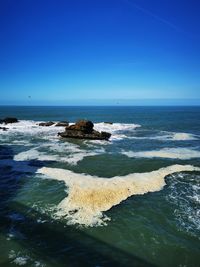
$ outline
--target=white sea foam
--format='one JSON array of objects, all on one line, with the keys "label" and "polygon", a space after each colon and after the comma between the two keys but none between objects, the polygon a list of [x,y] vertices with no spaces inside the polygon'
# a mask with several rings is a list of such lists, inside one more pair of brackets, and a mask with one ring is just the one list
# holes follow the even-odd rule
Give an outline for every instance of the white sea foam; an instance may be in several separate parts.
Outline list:
[{"label": "white sea foam", "polygon": [[187,133],[174,133],[173,137],[171,138],[176,141],[187,140],[197,140],[197,137],[195,135]]},{"label": "white sea foam", "polygon": [[76,165],[79,161],[82,161],[85,157],[89,157],[98,155],[104,153],[103,150],[98,149],[100,150],[96,150],[93,152],[81,152],[73,154],[71,154],[66,158],[68,159],[64,159],[64,162],[66,162],[72,165]]},{"label": "white sea foam", "polygon": [[179,133],[173,132],[169,132],[165,135],[164,135],[153,137],[150,139],[154,139],[166,141],[183,141],[198,140],[197,136],[189,133]]},{"label": "white sea foam", "polygon": [[55,134],[63,130],[64,127],[55,127],[54,125],[46,127],[39,126],[40,121],[25,120],[21,120],[17,123],[8,124],[7,123],[6,128],[8,128],[8,131],[1,132],[1,134],[8,135],[8,133],[10,134],[14,134],[19,133],[28,135],[43,134]]},{"label": "white sea foam", "polygon": [[33,260],[29,255],[24,255],[24,253],[20,251],[16,252],[14,250],[10,250],[9,255],[8,253],[8,258],[13,261],[11,262],[13,263],[20,266],[25,266],[23,265],[30,266],[41,267],[45,267],[46,265],[37,260]]},{"label": "white sea foam", "polygon": [[126,138],[132,139],[136,139],[143,140],[147,139],[152,140],[169,141],[186,141],[197,140],[200,138],[197,135],[186,133],[167,132],[166,132],[160,132],[159,135],[153,136],[130,136]]},{"label": "white sea foam", "polygon": [[41,152],[40,154],[39,151],[34,148],[23,152],[21,152],[14,156],[14,160],[17,161],[25,161],[29,160],[38,159],[38,158],[43,156]]},{"label": "white sea foam", "polygon": [[141,125],[137,124],[133,124],[119,123],[115,123],[111,124],[102,122],[100,123],[96,123],[94,124],[94,128],[98,131],[110,131],[112,134],[112,132],[121,131],[131,131],[138,127],[141,127]]},{"label": "white sea foam", "polygon": [[87,140],[83,142],[87,145],[87,147],[95,148],[99,145],[104,146],[106,146],[111,143],[105,140]]},{"label": "white sea foam", "polygon": [[[27,136],[34,136],[39,137],[46,140],[55,139],[53,140],[58,140],[57,133],[63,131],[64,127],[55,127],[55,125],[50,126],[46,127],[39,126],[40,121],[25,120],[21,120],[17,123],[7,124],[8,131],[1,131],[0,134],[1,135],[3,136],[8,135],[25,134]],[[100,122],[102,123],[95,123],[94,125],[94,129],[98,131],[106,131],[111,133],[112,135],[110,140],[119,140],[127,137],[124,133],[124,131],[133,131],[138,127],[141,125],[135,124],[115,123],[111,124]],[[72,124],[71,122],[70,125]]]},{"label": "white sea foam", "polygon": [[35,261],[34,264],[35,267],[44,267],[47,266],[39,261]]},{"label": "white sea foam", "polygon": [[31,160],[50,161],[65,162],[72,165],[76,165],[79,161],[83,160],[85,157],[94,156],[104,153],[106,151],[102,148],[93,150],[93,151],[79,149],[77,146],[68,147],[68,151],[66,146],[64,146],[66,154],[64,157],[63,154],[56,153],[58,149],[58,151],[62,151],[63,153],[63,149],[62,146],[58,145],[57,147],[51,147],[48,143],[47,147],[51,149],[55,152],[54,154],[49,154],[51,153],[42,151],[37,150],[42,148],[40,147],[46,147],[46,145],[35,148],[22,152],[21,152],[14,156],[14,160],[17,161],[27,161]]},{"label": "white sea foam", "polygon": [[[137,128],[142,126],[138,124],[115,123],[111,124],[102,122],[94,124],[94,129],[98,131],[106,131],[111,133],[112,135],[110,139],[111,141],[125,139],[123,138],[138,139],[151,139],[167,141],[173,141],[198,140],[199,138],[198,136],[188,133],[164,132],[163,131],[164,135],[139,137],[135,136],[127,136],[124,132],[133,132]],[[38,136],[43,139],[49,140],[51,139],[58,140],[57,133],[63,131],[64,127],[55,127],[55,125],[44,127],[39,126],[40,121],[25,120],[21,120],[17,123],[9,124],[5,125],[8,131],[0,131],[1,138],[3,136],[20,134],[24,134],[27,136]],[[21,141],[15,140],[14,143],[19,144],[23,142],[27,143],[26,141]],[[92,141],[95,142],[97,141]]]},{"label": "white sea foam", "polygon": [[9,259],[12,259],[16,257],[16,254],[14,250],[10,250],[9,255],[8,254]]},{"label": "white sea foam", "polygon": [[177,176],[172,175],[169,180],[169,192],[166,197],[167,200],[174,205],[174,214],[177,221],[180,227],[200,239],[200,204],[200,175],[192,175],[188,176],[187,174],[179,174]]},{"label": "white sea foam", "polygon": [[11,261],[17,265],[21,265],[19,266],[26,265],[30,259],[30,257],[26,255],[25,256],[23,255],[19,255],[22,254],[18,252],[17,254],[14,250],[11,250],[9,253],[8,257],[14,261]]},{"label": "white sea foam", "polygon": [[51,151],[60,153],[67,153],[65,152],[76,153],[81,152],[80,146],[76,145],[77,144],[70,143],[66,141],[62,142],[58,142],[58,140],[56,141],[52,141],[48,143],[41,145],[40,148],[47,148]]},{"label": "white sea foam", "polygon": [[12,144],[17,145],[30,146],[30,144],[29,140],[14,140],[13,139]]},{"label": "white sea foam", "polygon": [[122,155],[123,154],[129,157],[138,158],[161,158],[180,159],[185,160],[195,158],[199,158],[200,156],[200,151],[195,150],[186,148],[164,148],[159,150],[143,151],[136,152],[132,151],[122,151]]},{"label": "white sea foam", "polygon": [[68,170],[44,167],[39,169],[38,173],[44,174],[46,178],[55,179],[59,181],[64,181],[68,189],[68,196],[62,200],[58,206],[57,216],[65,217],[68,219],[68,223],[73,224],[83,224],[88,226],[104,224],[105,217],[101,213],[108,210],[112,207],[118,204],[132,195],[141,194],[161,190],[165,184],[164,177],[175,172],[200,170],[200,168],[189,165],[173,165],[171,166],[147,173],[135,173],[124,176],[118,176],[111,178],[102,178],[85,174],[79,174]]},{"label": "white sea foam", "polygon": [[[199,205],[200,203],[200,184],[196,185],[194,185],[192,186],[192,190],[193,194],[189,197],[195,202]],[[200,216],[199,218],[199,223],[200,221]],[[200,228],[200,223],[199,225],[199,230]],[[199,208],[199,212],[200,214],[200,210]]]},{"label": "white sea foam", "polygon": [[20,257],[17,257],[12,261],[16,264],[22,266],[22,265],[26,265],[29,259],[29,258],[25,256],[24,257],[22,256],[18,256]]},{"label": "white sea foam", "polygon": [[133,131],[137,128],[142,126],[138,124],[134,124],[116,123],[110,124],[102,122],[100,123],[95,123],[94,125],[94,129],[101,132],[102,131],[108,132],[112,134],[111,139],[110,137],[111,142],[113,140],[120,140],[126,138],[126,134],[125,136],[124,131]]}]

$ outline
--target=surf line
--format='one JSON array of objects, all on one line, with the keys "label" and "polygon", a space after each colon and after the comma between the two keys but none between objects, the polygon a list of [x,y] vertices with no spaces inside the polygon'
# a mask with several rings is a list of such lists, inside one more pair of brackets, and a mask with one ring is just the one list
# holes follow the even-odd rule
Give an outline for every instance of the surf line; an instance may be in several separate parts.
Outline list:
[{"label": "surf line", "polygon": [[200,167],[195,167],[191,165],[172,165],[151,172],[141,173],[133,173],[123,176],[116,176],[112,178],[105,178],[83,174],[75,173],[69,170],[54,168],[49,168],[45,167],[38,169],[37,173],[45,175],[45,178],[58,180],[59,181],[63,181],[67,187],[67,191],[68,195],[58,204],[57,216],[67,218],[70,224],[81,224],[89,226],[104,224],[106,217],[101,213],[108,210],[112,207],[118,204],[132,195],[138,195],[161,190],[165,185],[165,177],[173,173],[185,171],[200,171]]}]

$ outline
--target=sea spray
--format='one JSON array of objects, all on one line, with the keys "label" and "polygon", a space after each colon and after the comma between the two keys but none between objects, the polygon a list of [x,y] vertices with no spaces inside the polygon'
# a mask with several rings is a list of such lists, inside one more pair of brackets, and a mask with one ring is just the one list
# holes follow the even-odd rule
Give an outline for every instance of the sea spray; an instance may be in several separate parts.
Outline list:
[{"label": "sea spray", "polygon": [[129,197],[133,195],[143,194],[149,192],[153,192],[161,190],[165,184],[164,178],[168,175],[176,172],[187,171],[199,171],[200,168],[189,165],[174,165],[154,171],[145,173],[134,173],[123,176],[116,176],[112,178],[102,178],[85,174],[80,174],[67,170],[55,168],[50,168],[44,167],[39,169],[37,172],[43,174],[48,178],[60,181],[64,181],[68,189],[68,195],[59,203],[58,208],[57,216],[68,218],[68,223],[73,224],[82,224],[87,226],[100,225],[104,224],[106,217],[104,217],[102,212],[109,210],[112,207],[118,204]]}]

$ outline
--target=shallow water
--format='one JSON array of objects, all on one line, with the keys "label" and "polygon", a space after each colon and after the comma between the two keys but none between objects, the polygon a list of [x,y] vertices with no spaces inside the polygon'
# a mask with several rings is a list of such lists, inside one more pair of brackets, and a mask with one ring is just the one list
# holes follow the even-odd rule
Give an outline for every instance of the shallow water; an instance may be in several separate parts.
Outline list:
[{"label": "shallow water", "polygon": [[[0,107],[0,117],[15,116],[20,119],[19,123],[7,125],[10,129],[6,132],[0,131],[0,163],[1,175],[0,188],[1,192],[0,199],[1,232],[0,239],[0,266],[156,266],[200,266],[200,172],[192,166],[200,167],[200,108],[196,107]],[[51,120],[55,121],[66,120],[73,122],[80,118],[90,119],[95,122],[95,129],[112,132],[111,141],[102,141],[64,140],[57,137],[58,132],[65,129],[61,127],[39,127],[37,122]],[[112,125],[103,122],[112,121]]]}]

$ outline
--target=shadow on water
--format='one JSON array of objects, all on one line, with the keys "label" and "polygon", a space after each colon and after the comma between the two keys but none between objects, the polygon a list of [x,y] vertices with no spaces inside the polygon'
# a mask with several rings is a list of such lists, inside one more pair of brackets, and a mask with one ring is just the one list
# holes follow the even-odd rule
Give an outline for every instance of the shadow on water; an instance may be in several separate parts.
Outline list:
[{"label": "shadow on water", "polygon": [[[18,220],[14,221],[15,227],[26,238],[17,238],[17,243],[22,247],[29,251],[38,259],[46,263],[44,265],[50,267],[55,266],[111,266],[135,266],[139,267],[146,266],[150,267],[155,266],[138,257],[121,250],[87,234],[83,229],[72,226],[68,226],[63,222],[53,219],[49,216],[33,209],[30,214],[30,207],[27,206],[18,202],[14,199],[19,189],[23,184],[20,180],[20,176],[24,174],[24,171],[20,172],[19,170],[14,172],[10,166],[0,166],[1,170],[1,175],[0,186],[1,196],[0,200],[1,210],[0,208],[1,216],[0,224],[1,234],[6,235],[9,231],[10,227],[14,220],[8,216],[8,211],[23,215],[23,220]],[[3,159],[12,160],[13,167],[15,164],[12,151],[9,147],[2,147],[1,145],[0,152],[4,154]],[[31,172],[35,171],[40,167],[45,166],[46,162],[37,161],[21,162],[22,165],[32,166]],[[16,266],[10,258],[5,261],[0,263],[0,266]],[[38,218],[44,223],[38,223]]]},{"label": "shadow on water", "polygon": [[14,153],[11,147],[10,146],[0,145],[0,205],[0,211],[3,207],[5,210],[5,206],[2,206],[8,204],[10,199],[14,198],[14,197],[17,193],[18,189],[24,184],[24,179],[21,178],[24,176],[29,176],[35,174],[35,173],[39,167],[40,168],[49,164],[53,163],[53,161],[41,161],[37,160],[21,161],[16,161],[12,158],[14,158]]},{"label": "shadow on water", "polygon": [[[47,266],[139,266],[154,266],[149,263],[133,255],[131,255],[117,248],[88,235],[83,230],[70,226],[66,226],[61,222],[53,220],[47,216],[42,214],[37,211],[33,211],[30,217],[26,216],[24,222],[16,222],[15,227],[27,238],[18,240],[21,246],[29,250],[38,258],[48,264]],[[12,203],[15,207],[14,211],[26,214],[27,207],[18,203]],[[40,217],[44,223],[37,223],[36,218]],[[9,261],[4,263],[4,266],[12,266]],[[9,225],[10,223],[8,217],[7,220],[4,224]],[[9,230],[4,227],[5,231]]]}]

